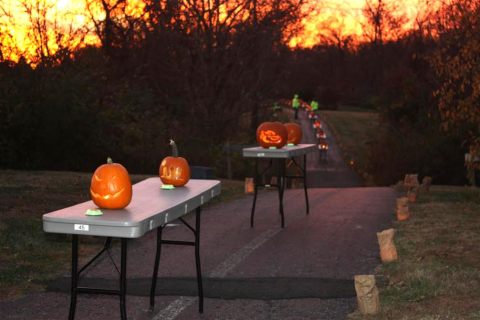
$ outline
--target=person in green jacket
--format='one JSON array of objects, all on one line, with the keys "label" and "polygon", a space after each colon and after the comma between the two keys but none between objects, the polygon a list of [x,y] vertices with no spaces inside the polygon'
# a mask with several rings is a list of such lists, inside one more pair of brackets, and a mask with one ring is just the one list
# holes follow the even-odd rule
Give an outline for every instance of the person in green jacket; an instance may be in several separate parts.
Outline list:
[{"label": "person in green jacket", "polygon": [[314,111],[314,112],[318,110],[319,106],[318,102],[314,100],[311,102],[312,111]]},{"label": "person in green jacket", "polygon": [[300,106],[300,103],[298,94],[295,94],[293,99],[292,100],[292,108],[294,109],[295,113],[295,119],[298,119],[298,110]]}]

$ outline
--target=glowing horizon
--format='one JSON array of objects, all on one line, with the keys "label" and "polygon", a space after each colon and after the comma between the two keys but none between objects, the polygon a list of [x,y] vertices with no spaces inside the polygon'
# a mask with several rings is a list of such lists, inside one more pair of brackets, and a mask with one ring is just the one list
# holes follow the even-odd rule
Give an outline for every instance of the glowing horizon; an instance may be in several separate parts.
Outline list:
[{"label": "glowing horizon", "polygon": [[[322,1],[314,0],[317,4],[311,12],[304,12],[306,16],[301,22],[304,32],[291,38],[288,42],[290,47],[310,48],[321,43],[327,39],[332,37],[332,32],[335,32],[343,39],[351,37],[353,41],[365,40],[365,31],[363,25],[367,23],[363,11],[366,0],[330,0]],[[414,19],[420,14],[423,9],[425,0],[404,0],[395,3],[399,10],[395,14],[395,16],[405,16],[406,22],[403,27],[404,31],[414,28]],[[310,8],[304,7],[304,11]]]},{"label": "glowing horizon", "polygon": [[[58,39],[63,47],[76,48],[88,45],[99,45],[100,41],[94,31],[94,26],[86,10],[86,0],[39,0],[41,10],[45,10],[47,19],[46,24],[49,28],[48,39],[41,39],[31,27],[31,22],[27,11],[30,1],[20,1],[4,3],[0,0],[0,40],[2,44],[2,54],[5,59],[16,61],[23,55],[29,63],[35,64],[40,55],[49,56],[60,49]],[[342,39],[349,37],[356,42],[366,39],[363,26],[366,20],[362,12],[366,0],[328,0],[322,1],[310,0],[302,7],[302,12],[305,16],[300,23],[302,27],[300,32],[285,41],[292,48],[309,48],[321,43],[334,41],[332,35]],[[403,28],[412,28],[414,19],[421,8],[421,0],[404,0],[405,2],[395,2],[400,5],[399,14],[405,15],[409,21]],[[144,3],[140,0],[131,0],[126,2],[130,13],[140,12],[138,9],[143,7]],[[104,14],[100,8],[93,8],[93,14],[96,19],[104,19]],[[34,14],[33,18],[37,19],[42,17]]]}]

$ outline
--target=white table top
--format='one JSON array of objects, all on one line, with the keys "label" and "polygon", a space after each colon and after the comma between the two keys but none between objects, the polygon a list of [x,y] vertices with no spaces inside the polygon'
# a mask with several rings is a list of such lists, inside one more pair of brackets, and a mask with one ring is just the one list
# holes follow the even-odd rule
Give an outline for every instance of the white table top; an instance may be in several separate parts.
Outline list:
[{"label": "white table top", "polygon": [[126,208],[117,210],[102,209],[103,215],[99,216],[88,216],[84,214],[87,209],[94,209],[98,208],[93,202],[89,201],[43,215],[43,228],[45,232],[103,236],[130,238],[137,238],[151,230],[181,217],[207,202],[214,197],[220,194],[221,188],[220,180],[191,180],[183,187],[179,187],[172,190],[161,189],[162,184],[159,177],[150,178],[133,185],[132,201]]},{"label": "white table top", "polygon": [[292,146],[285,146],[279,149],[271,149],[260,147],[243,148],[243,157],[268,158],[292,158],[292,157],[305,155],[307,153],[316,151],[318,149],[316,144],[300,144]]}]

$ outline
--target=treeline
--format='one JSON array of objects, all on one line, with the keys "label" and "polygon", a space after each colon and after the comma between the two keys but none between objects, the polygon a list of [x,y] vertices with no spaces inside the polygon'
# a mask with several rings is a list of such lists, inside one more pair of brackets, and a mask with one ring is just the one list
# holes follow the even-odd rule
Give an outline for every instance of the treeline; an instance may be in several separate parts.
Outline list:
[{"label": "treeline", "polygon": [[[381,8],[382,1],[368,2],[371,16],[371,41],[353,47],[348,41],[335,41],[307,50],[293,52],[289,68],[293,78],[290,84],[308,100],[316,97],[325,108],[335,108],[343,104],[373,109],[379,112],[380,124],[373,132],[369,141],[358,141],[367,145],[369,152],[363,172],[368,172],[378,185],[392,184],[402,179],[405,173],[418,173],[422,176],[433,176],[435,183],[454,184],[468,184],[464,159],[465,152],[480,155],[480,59],[480,1],[455,0],[425,11],[416,21],[416,26],[395,39],[384,40],[388,32],[395,32],[392,12]],[[474,169],[479,169],[478,162],[469,164]],[[372,6],[373,2],[379,6]]]},{"label": "treeline", "polygon": [[[271,116],[272,103],[279,99],[289,99],[296,93],[306,100],[318,99],[324,108],[336,108],[343,103],[378,110],[382,122],[367,143],[370,151],[366,171],[373,175],[378,184],[395,183],[408,171],[433,176],[437,183],[465,183],[464,155],[466,151],[478,152],[480,113],[478,105],[480,41],[480,1],[456,0],[425,12],[408,31],[402,28],[402,20],[385,1],[367,1],[364,11],[369,23],[365,28],[367,42],[357,43],[333,30],[319,45],[311,49],[290,50],[283,41],[299,20],[301,0],[188,1],[148,0],[142,14],[133,16],[124,7],[125,1],[103,1],[105,17],[94,24],[102,45],[58,51],[54,54],[39,54],[37,65],[33,68],[24,61],[13,63],[3,60],[0,71],[0,168],[92,170],[108,156],[125,164],[131,171],[152,173],[161,158],[168,154],[168,138],[176,139],[181,153],[193,164],[214,166],[218,176],[225,176],[225,146],[248,144],[254,141],[254,131],[259,122]],[[233,159],[236,177],[243,178],[245,161],[238,157]]]},{"label": "treeline", "polygon": [[[50,55],[40,50],[34,68],[21,59],[18,63],[2,61],[0,75],[0,168],[79,170],[90,171],[109,156],[125,165],[133,172],[155,173],[161,159],[170,153],[168,143],[170,138],[175,139],[182,156],[188,158],[191,164],[217,167],[217,175],[222,176],[226,165],[225,146],[253,142],[256,126],[270,111],[274,100],[281,95],[278,89],[289,52],[283,41],[287,27],[294,25],[298,17],[301,0],[195,1],[168,1],[148,0],[141,15],[129,13],[125,0],[96,2],[103,5],[104,17],[98,21],[92,16],[101,45],[67,50],[60,50]],[[48,26],[35,31],[45,36],[37,39],[49,39]],[[50,44],[45,40],[40,47],[45,48]],[[95,6],[94,1],[88,1],[86,6]]]}]

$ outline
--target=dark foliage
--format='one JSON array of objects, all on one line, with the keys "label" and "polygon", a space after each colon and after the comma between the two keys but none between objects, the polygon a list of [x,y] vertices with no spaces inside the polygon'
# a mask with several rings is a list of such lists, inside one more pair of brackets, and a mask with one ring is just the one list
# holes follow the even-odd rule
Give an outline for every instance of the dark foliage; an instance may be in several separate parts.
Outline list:
[{"label": "dark foliage", "polygon": [[227,156],[235,169],[233,175],[243,179],[247,165],[240,157],[240,146],[252,143],[258,123],[271,116],[273,100],[290,99],[296,92],[306,101],[314,99],[320,102],[322,108],[334,109],[343,104],[365,107],[379,111],[382,122],[371,141],[366,171],[380,184],[394,183],[409,171],[431,176],[439,183],[463,183],[463,133],[447,134],[441,130],[437,104],[432,94],[436,87],[436,79],[426,58],[437,46],[436,40],[418,32],[412,32],[395,41],[385,41],[381,39],[354,47],[344,42],[291,52],[282,41],[285,29],[298,19],[300,0],[272,0],[239,2],[240,9],[249,11],[248,19],[233,15],[231,20],[220,20],[217,4],[225,1],[215,1],[212,8],[206,8],[193,1],[188,9],[181,8],[177,1],[146,1],[145,18],[139,20],[124,14],[125,21],[116,21],[113,10],[104,21],[96,21],[103,48],[89,47],[41,61],[34,69],[22,61],[15,63],[4,61],[0,66],[0,168],[75,170],[91,171],[109,156],[127,166],[131,172],[156,173],[160,159],[169,154],[168,140],[176,139],[181,155],[187,157],[192,165],[214,166],[218,176],[226,176]]}]

